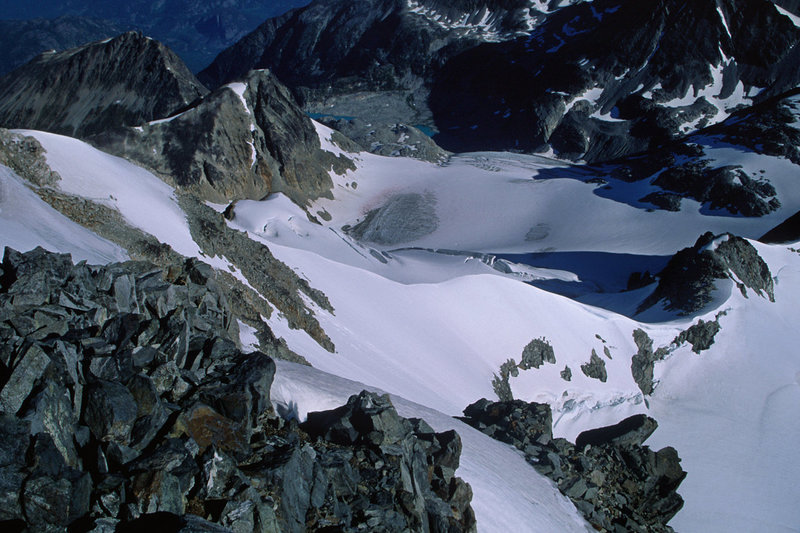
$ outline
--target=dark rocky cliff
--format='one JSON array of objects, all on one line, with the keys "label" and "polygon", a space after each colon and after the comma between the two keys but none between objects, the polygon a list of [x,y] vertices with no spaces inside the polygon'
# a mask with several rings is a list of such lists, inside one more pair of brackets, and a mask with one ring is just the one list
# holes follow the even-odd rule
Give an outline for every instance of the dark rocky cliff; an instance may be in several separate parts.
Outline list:
[{"label": "dark rocky cliff", "polygon": [[[102,149],[131,159],[155,171],[170,183],[214,202],[224,202],[244,198],[261,199],[271,192],[282,192],[301,205],[314,198],[328,194],[333,185],[328,172],[333,169],[339,172],[352,167],[351,161],[322,150],[318,135],[310,119],[301,111],[288,91],[268,70],[252,71],[240,82],[219,88],[189,108],[172,117],[147,123],[139,127],[111,131],[91,137],[91,142]],[[341,143],[348,146],[342,136]]]},{"label": "dark rocky cliff", "polygon": [[[796,68],[800,31],[767,0],[702,1],[689,3],[666,0],[644,3],[600,0],[568,7],[552,14],[528,36],[507,43],[488,43],[464,52],[447,63],[433,86],[430,103],[441,133],[437,140],[444,148],[537,150],[551,146],[559,155],[591,161],[601,161],[640,151],[720,120],[739,102],[757,101],[791,89],[800,82]],[[714,89],[704,96],[702,89],[713,84]]]},{"label": "dark rocky cliff", "polygon": [[208,92],[175,54],[157,42],[136,32],[128,32],[112,39],[93,43],[58,53],[44,53],[29,63],[0,79],[0,127],[36,129],[78,137],[85,137],[113,127],[134,125],[170,115]]},{"label": "dark rocky cliff", "polygon": [[[316,1],[308,6],[267,21],[232,47],[222,52],[213,63],[199,74],[200,80],[213,87],[239,77],[253,68],[271,68],[283,82],[292,87],[309,110],[342,115],[355,114],[365,119],[412,124],[433,124],[426,101],[432,75],[450,56],[484,41],[487,35],[508,37],[522,31],[526,2],[489,0],[452,3],[407,2],[403,0],[369,0],[358,2],[343,0]],[[361,95],[357,106],[349,99],[354,93]]]},{"label": "dark rocky cliff", "polygon": [[514,1],[459,2],[372,0],[356,4],[339,0],[319,0],[308,6],[267,22],[217,58],[199,77],[210,85],[218,85],[256,67],[269,67],[298,94],[307,110],[432,126],[440,132],[435,139],[445,149],[455,151],[492,149],[533,151],[552,148],[562,156],[596,162],[637,152],[723,119],[739,103],[756,102],[794,88],[800,81],[798,71],[800,30],[768,0],[705,0],[689,3],[667,0],[647,2],[601,0],[554,6],[546,13]]},{"label": "dark rocky cliff", "polygon": [[551,408],[548,404],[528,403],[517,400],[496,402],[482,399],[465,408],[463,421],[497,440],[510,444],[523,452],[527,461],[540,473],[552,479],[564,495],[570,498],[589,523],[599,531],[653,532],[668,533],[674,531],[667,523],[683,507],[683,498],[676,492],[686,475],[682,469],[677,451],[669,446],[655,452],[643,444],[659,425],[655,420],[645,415],[635,415],[615,425],[586,431],[578,435],[575,444],[561,438],[553,438]]}]

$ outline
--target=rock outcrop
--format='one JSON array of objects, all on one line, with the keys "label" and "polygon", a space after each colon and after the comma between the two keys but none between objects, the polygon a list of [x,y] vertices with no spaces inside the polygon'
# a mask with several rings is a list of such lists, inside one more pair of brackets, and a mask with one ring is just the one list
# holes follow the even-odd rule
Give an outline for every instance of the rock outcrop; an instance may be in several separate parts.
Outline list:
[{"label": "rock outcrop", "polygon": [[13,530],[180,531],[300,531],[330,529],[341,531],[475,531],[470,487],[455,476],[461,448],[457,433],[436,433],[423,421],[400,418],[387,398],[363,392],[335,411],[312,414],[302,427],[276,416],[269,398],[276,365],[264,352],[242,353],[236,345],[237,326],[207,267],[193,260],[166,272],[141,261],[101,266],[73,265],[68,254],[53,254],[39,249],[23,254],[6,249],[0,276],[0,502],[0,522]]},{"label": "rock outcrop", "polygon": [[570,498],[589,523],[600,531],[660,532],[674,531],[666,524],[683,506],[683,499],[675,492],[687,473],[680,468],[680,460],[675,448],[667,447],[655,452],[642,443],[657,429],[657,421],[644,415],[635,415],[615,425],[581,433],[573,444],[562,438],[552,438],[552,413],[549,405],[519,401],[493,402],[483,399],[465,408],[462,420],[493,438],[516,447],[524,453],[527,461],[540,473],[552,479],[563,494]]},{"label": "rock outcrop", "polygon": [[730,280],[739,288],[743,295],[747,297],[747,288],[752,290],[757,294],[774,302],[774,292],[772,275],[767,264],[759,255],[756,249],[746,240],[728,233],[716,236],[708,231],[698,239],[694,246],[681,250],[672,257],[665,268],[658,275],[658,284],[649,297],[640,306],[637,312],[641,312],[661,302],[665,309],[687,314],[698,311],[711,302],[716,280]]},{"label": "rock outcrop", "polygon": [[770,244],[783,243],[792,243],[800,240],[800,212],[798,212],[788,218],[783,222],[770,230],[759,238],[759,241]]},{"label": "rock outcrop", "polygon": [[431,138],[418,128],[404,124],[396,123],[377,123],[373,121],[368,122],[358,118],[349,118],[321,117],[319,120],[326,125],[340,132],[345,136],[358,144],[361,150],[379,155],[398,157],[408,157],[440,164],[446,162],[451,154],[438,146]]},{"label": "rock outcrop", "polygon": [[[220,291],[225,295],[237,318],[256,330],[260,349],[275,357],[303,363],[304,359],[290,351],[281,340],[275,338],[263,319],[270,317],[274,307],[286,317],[290,327],[303,329],[324,348],[333,352],[335,347],[321,327],[310,307],[317,306],[326,312],[335,312],[325,295],[313,287],[285,264],[274,257],[267,246],[228,226],[223,215],[210,207],[193,195],[179,192],[177,198],[184,212],[193,239],[207,257],[224,256],[236,265],[239,272],[236,276],[224,269],[215,271]],[[0,129],[0,163],[8,166],[30,183],[39,197],[68,218],[126,250],[131,258],[151,262],[164,269],[171,269],[188,259],[151,235],[129,224],[116,210],[87,198],[66,194],[58,188],[60,176],[49,167],[44,157],[44,150],[35,138]]]},{"label": "rock outcrop", "polygon": [[220,88],[176,115],[143,124],[138,127],[111,131],[92,137],[91,142],[100,148],[135,161],[152,170],[169,183],[212,202],[225,202],[242,198],[261,199],[271,192],[282,192],[301,205],[314,198],[329,195],[333,185],[329,173],[332,169],[341,173],[353,165],[350,160],[322,150],[319,138],[312,122],[299,108],[286,88],[268,71],[252,71],[241,81]]},{"label": "rock outcrop", "polygon": [[163,45],[137,32],[128,32],[111,39],[88,44],[62,52],[47,52],[0,79],[0,126],[8,128],[21,128],[41,130],[82,138],[114,127],[133,126],[152,120],[169,116],[208,92],[176,55]]}]

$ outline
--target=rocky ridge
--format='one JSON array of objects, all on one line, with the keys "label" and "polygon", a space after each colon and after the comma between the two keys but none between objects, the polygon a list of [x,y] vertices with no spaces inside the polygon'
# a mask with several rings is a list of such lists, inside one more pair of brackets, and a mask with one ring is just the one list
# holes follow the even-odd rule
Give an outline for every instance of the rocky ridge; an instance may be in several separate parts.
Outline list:
[{"label": "rocky ridge", "polygon": [[[11,19],[16,23],[50,26],[62,19],[83,20],[93,19],[102,24],[113,25],[122,29],[107,34],[111,36],[126,30],[137,30],[153,37],[166,44],[180,56],[193,72],[197,72],[208,64],[221,50],[237,41],[266,18],[280,14],[292,8],[305,4],[308,0],[188,0],[161,2],[153,2],[149,0],[133,0],[123,3],[112,3],[101,0],[38,0],[34,5],[5,0],[0,5],[4,18]],[[29,51],[35,55],[48,48],[64,49],[86,42],[90,37],[84,35],[83,40],[67,46],[41,46],[37,40],[29,41]]]},{"label": "rocky ridge", "polygon": [[[772,183],[769,171],[749,169],[739,165],[722,165],[709,155],[708,148],[727,146],[740,150],[789,160],[800,165],[800,130],[797,119],[800,114],[800,99],[796,90],[733,113],[729,118],[722,122],[645,152],[603,163],[587,166],[587,179],[597,179],[598,174],[608,183],[598,190],[598,194],[628,202],[637,207],[652,206],[663,210],[680,211],[683,198],[691,198],[703,204],[703,209],[715,213],[725,211],[732,214],[752,217],[763,216],[780,208],[781,202]],[[632,190],[631,184],[640,184],[646,182],[656,189],[634,202],[625,199],[625,190]]]},{"label": "rocky ridge", "polygon": [[[0,80],[0,126],[41,130],[83,138],[105,151],[124,157],[153,171],[166,182],[217,204],[239,199],[261,199],[271,192],[283,192],[301,206],[318,197],[330,195],[332,184],[329,171],[341,173],[354,166],[348,158],[323,150],[314,124],[299,108],[290,93],[269,71],[252,71],[239,81],[210,93],[196,80],[179,58],[163,45],[132,31],[112,39],[87,45],[64,52],[44,55]],[[357,151],[358,147],[336,132],[333,140],[345,149]]]},{"label": "rocky ridge", "polygon": [[[320,326],[306,299],[328,312],[334,311],[326,297],[284,264],[274,257],[266,246],[229,227],[221,215],[190,194],[178,194],[179,202],[186,215],[192,237],[208,257],[223,255],[236,263],[242,275],[238,277],[224,270],[217,270],[218,287],[225,295],[238,319],[255,329],[261,350],[281,359],[304,362],[303,358],[287,349],[284,343],[274,336],[262,318],[271,316],[274,307],[285,316],[291,327],[303,329],[325,349],[333,352],[334,346]],[[0,130],[0,163],[10,167],[26,180],[37,195],[64,215],[125,249],[132,258],[152,262],[162,268],[170,269],[188,259],[175,252],[168,244],[160,243],[151,235],[129,225],[117,211],[88,199],[66,194],[58,188],[59,175],[51,170],[43,156],[43,149],[36,139]]]},{"label": "rocky ridge", "polygon": [[88,44],[62,52],[44,53],[29,63],[0,79],[0,126],[8,128],[23,128],[47,131],[81,138],[115,127],[138,124],[171,115],[208,92],[176,55],[163,45],[136,32],[128,32],[114,38]]},{"label": "rocky ridge", "polygon": [[208,86],[215,87],[240,77],[253,68],[269,68],[298,95],[308,111],[347,116],[351,115],[387,124],[397,123],[433,125],[427,103],[430,76],[449,57],[459,51],[490,39],[507,38],[526,28],[525,21],[538,11],[530,3],[517,0],[486,0],[449,3],[435,1],[371,0],[356,4],[342,0],[326,0],[316,2],[267,21],[237,43],[221,53],[212,64],[198,75]]},{"label": "rocky ridge", "polygon": [[351,119],[328,117],[317,119],[324,124],[338,131],[358,145],[362,151],[373,153],[379,155],[395,157],[408,157],[440,164],[445,163],[449,158],[451,154],[441,148],[427,135],[417,128],[404,124],[396,123],[390,124],[369,122],[356,118]]},{"label": "rocky ridge", "polygon": [[338,410],[314,414],[302,425],[275,415],[269,396],[276,365],[264,352],[245,354],[236,346],[236,322],[224,296],[217,290],[214,271],[192,259],[167,271],[141,261],[101,266],[73,265],[68,254],[53,254],[39,249],[23,254],[6,249],[0,275],[0,471],[0,522],[13,530],[59,530],[126,531],[158,526],[161,531],[299,531],[333,528],[340,531],[475,531],[469,486],[454,475],[462,446],[456,432],[435,433],[423,421],[400,418],[387,398],[363,391]]},{"label": "rocky ridge", "polygon": [[621,532],[673,532],[667,524],[683,505],[683,500],[676,491],[686,474],[680,467],[680,459],[675,449],[670,446],[655,452],[642,443],[657,429],[657,421],[644,415],[635,415],[616,425],[580,433],[574,445],[565,439],[552,437],[552,413],[549,405],[523,402],[518,400],[495,402],[481,399],[465,409],[461,420],[499,441],[510,444],[523,452],[528,462],[540,473],[552,479],[563,494],[570,498],[587,520],[598,531]]},{"label": "rocky ridge", "polygon": [[[221,87],[178,114],[125,129],[110,130],[92,137],[90,141],[103,150],[130,159],[154,171],[167,182],[209,201],[223,203],[239,199],[261,199],[272,192],[283,192],[301,206],[320,196],[328,196],[333,185],[329,174],[332,170],[339,173],[354,167],[351,160],[322,150],[317,132],[309,118],[300,110],[287,90],[270,71],[260,70],[251,72],[240,81]],[[345,147],[352,146],[342,137],[336,139]]]},{"label": "rocky ridge", "polygon": [[556,11],[526,37],[503,43],[488,43],[454,56],[442,69],[431,90],[430,105],[440,133],[437,140],[444,148],[457,151],[487,149],[553,150],[562,157],[598,162],[638,152],[724,119],[738,104],[757,102],[795,88],[800,81],[790,64],[795,63],[800,30],[768,0],[735,0],[686,3],[664,0],[651,4],[610,1],[585,2]]}]

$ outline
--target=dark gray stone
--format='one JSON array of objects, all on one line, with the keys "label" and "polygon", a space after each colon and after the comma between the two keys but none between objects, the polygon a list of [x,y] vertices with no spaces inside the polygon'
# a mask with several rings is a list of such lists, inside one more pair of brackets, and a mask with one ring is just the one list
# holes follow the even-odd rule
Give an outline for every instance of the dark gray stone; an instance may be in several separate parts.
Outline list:
[{"label": "dark gray stone", "polygon": [[534,339],[524,347],[522,354],[522,359],[519,365],[521,369],[526,370],[530,368],[539,368],[544,362],[555,364],[556,360],[555,354],[552,345],[544,338],[539,339]]},{"label": "dark gray stone", "polygon": [[21,420],[10,414],[6,413],[0,413],[0,467],[10,466],[21,467],[25,464],[25,455],[27,451],[29,443],[30,429],[31,426],[29,421]]},{"label": "dark gray stone", "polygon": [[45,370],[50,363],[50,359],[44,351],[37,344],[31,344],[17,363],[16,363],[8,380],[0,392],[0,410],[12,414],[18,411],[32,390],[36,381],[40,379]]},{"label": "dark gray stone", "polygon": [[768,266],[749,242],[737,236],[726,234],[716,236],[709,232],[699,238],[693,246],[680,251],[672,257],[665,268],[658,274],[659,282],[652,294],[640,305],[637,312],[641,312],[661,302],[665,309],[677,311],[683,315],[700,311],[711,302],[716,280],[731,279],[739,288],[743,295],[747,296],[747,288],[751,289],[758,295],[774,301],[774,282]]},{"label": "dark gray stone", "polygon": [[31,400],[29,408],[22,416],[30,422],[30,435],[36,435],[45,434],[49,436],[62,461],[71,467],[77,468],[80,462],[74,442],[75,427],[79,418],[74,414],[67,390],[56,383],[50,382]]},{"label": "dark gray stone", "polygon": [[86,399],[82,420],[90,429],[96,439],[115,441],[126,446],[130,441],[130,434],[137,416],[137,405],[134,398],[125,386],[117,382],[102,381],[87,385]]},{"label": "dark gray stone", "polygon": [[481,399],[466,409],[462,420],[492,437],[515,446],[525,454],[527,460],[539,473],[547,476],[557,483],[560,491],[573,500],[577,508],[594,528],[600,531],[618,531],[623,524],[622,531],[657,532],[669,533],[673,530],[666,524],[681,507],[683,501],[676,491],[686,474],[680,467],[680,460],[675,449],[669,448],[654,452],[642,444],[657,427],[656,421],[644,415],[636,415],[615,425],[581,433],[574,445],[560,438],[532,442],[526,434],[552,430],[552,418],[548,407],[530,403],[528,408],[521,402],[492,403]]},{"label": "dark gray stone", "polygon": [[588,445],[594,446],[608,444],[620,447],[626,447],[641,446],[658,427],[657,421],[645,415],[633,415],[614,425],[585,431],[578,435],[575,445],[579,450]]},{"label": "dark gray stone", "polygon": [[607,373],[604,360],[597,355],[596,351],[592,349],[591,357],[589,362],[581,365],[581,371],[588,377],[596,379],[602,382],[606,382],[607,378]]},{"label": "dark gray stone", "polygon": [[714,343],[716,334],[720,331],[719,316],[713,321],[708,321],[700,320],[688,329],[680,333],[673,341],[673,345],[679,345],[687,342],[692,345],[692,351],[699,354],[702,351],[709,349]]},{"label": "dark gray stone", "polygon": [[633,333],[633,339],[638,348],[638,352],[632,356],[631,365],[632,377],[644,395],[652,394],[654,387],[653,381],[654,373],[654,363],[658,359],[653,350],[653,341],[643,329],[636,329]]},{"label": "dark gray stone", "polygon": [[140,514],[150,514],[160,512],[166,512],[181,515],[185,512],[184,496],[179,478],[169,472],[158,470],[158,471],[142,473],[137,475],[132,479],[131,492],[136,502]]}]

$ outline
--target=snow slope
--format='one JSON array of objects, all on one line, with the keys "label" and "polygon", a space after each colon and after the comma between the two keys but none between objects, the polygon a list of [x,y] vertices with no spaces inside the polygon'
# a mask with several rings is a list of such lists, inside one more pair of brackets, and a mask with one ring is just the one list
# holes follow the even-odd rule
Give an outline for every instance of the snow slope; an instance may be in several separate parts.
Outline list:
[{"label": "snow slope", "polygon": [[[453,415],[480,396],[493,397],[491,378],[510,356],[519,362],[524,345],[541,336],[552,343],[558,363],[522,372],[509,381],[516,398],[550,403],[554,407],[555,433],[573,439],[582,430],[616,422],[633,413],[647,412],[663,423],[650,442],[653,447],[676,446],[690,474],[682,491],[688,503],[673,521],[680,531],[727,531],[739,529],[744,512],[750,523],[786,528],[800,518],[789,501],[800,496],[794,482],[800,470],[785,460],[800,442],[797,425],[789,408],[796,392],[794,303],[800,257],[784,247],[758,245],[778,282],[775,304],[750,293],[746,299],[728,283],[720,283],[714,304],[693,318],[653,313],[647,323],[538,289],[477,261],[480,254],[446,255],[431,252],[438,249],[484,252],[576,251],[642,255],[670,254],[692,243],[706,230],[756,237],[800,208],[800,197],[795,187],[796,167],[788,161],[718,146],[707,151],[717,162],[767,170],[784,206],[774,214],[758,219],[712,214],[696,202],[684,200],[682,212],[653,212],[595,194],[595,186],[569,176],[537,180],[538,172],[562,165],[542,158],[507,154],[466,154],[444,167],[359,154],[357,171],[338,178],[333,200],[320,200],[314,207],[333,215],[325,228],[306,223],[302,212],[279,198],[238,205],[233,225],[268,243],[273,252],[328,295],[336,313],[316,312],[338,350],[332,355],[317,347],[304,333],[291,330],[275,315],[269,325],[319,369],[370,384]],[[432,194],[439,225],[430,234],[392,245],[356,242],[341,231],[342,224],[353,224],[397,194]],[[726,310],[718,343],[698,357],[687,344],[673,351],[670,360],[656,365],[657,390],[647,403],[630,375],[631,356],[637,352],[632,333],[641,327],[654,341],[654,347],[666,346],[699,318],[712,321],[719,310]],[[594,294],[594,300],[606,300],[606,307],[635,309],[649,289],[633,294]],[[594,350],[605,361],[608,377],[605,383],[585,376],[580,369]],[[759,373],[751,366],[768,356],[775,368]],[[573,371],[570,383],[559,376],[566,365]],[[749,500],[734,512],[730,501]],[[752,412],[766,405],[765,417]],[[767,332],[770,344],[756,341]],[[757,488],[768,482],[774,485],[764,492]],[[324,142],[327,131],[318,127]]]},{"label": "snow slope", "polygon": [[62,177],[57,186],[66,193],[86,198],[118,210],[129,224],[156,237],[159,241],[169,243],[178,253],[188,256],[198,256],[199,249],[192,239],[186,219],[175,198],[173,189],[151,173],[121,158],[109,155],[73,138],[49,133],[18,129],[17,133],[34,137],[43,146],[48,165]]},{"label": "snow slope", "polygon": [[[310,211],[330,214],[330,221],[314,225],[303,210],[277,194],[261,202],[238,201],[230,225],[269,245],[272,252],[329,297],[334,313],[310,306],[337,349],[331,354],[275,311],[268,322],[273,331],[316,367],[316,371],[280,364],[274,399],[303,412],[337,406],[364,384],[390,392],[403,416],[422,416],[438,430],[458,426],[466,445],[461,475],[474,486],[480,531],[558,531],[584,527],[571,507],[514,452],[479,435],[449,418],[480,397],[494,398],[492,379],[509,357],[519,362],[524,346],[541,337],[552,344],[558,363],[520,372],[509,380],[514,397],[553,405],[556,435],[573,438],[582,430],[619,421],[632,413],[647,412],[661,423],[649,444],[654,448],[675,445],[689,474],[680,491],[688,503],[673,521],[678,531],[791,530],[800,522],[798,479],[800,463],[791,459],[800,442],[796,413],[799,397],[795,303],[800,295],[800,256],[785,246],[756,245],[776,278],[775,304],[750,293],[746,299],[728,283],[720,283],[714,303],[692,318],[655,312],[646,317],[634,316],[633,309],[649,292],[616,293],[630,268],[658,263],[708,230],[756,237],[800,209],[800,194],[795,190],[796,168],[787,161],[716,146],[709,157],[767,170],[784,207],[760,220],[709,213],[696,202],[684,201],[682,212],[649,211],[630,200],[643,192],[621,187],[613,199],[560,162],[541,157],[510,154],[464,154],[444,166],[357,153],[357,169],[335,179],[334,199],[318,200]],[[206,258],[192,240],[172,189],[141,169],[68,138],[28,131],[45,146],[48,163],[62,175],[61,188],[117,208],[126,220],[187,255],[199,256],[217,267],[226,266],[224,258]],[[681,346],[655,368],[658,387],[646,403],[631,375],[631,356],[637,351],[632,331],[643,328],[660,348],[699,319],[712,320],[720,309],[725,311],[716,343],[700,356]],[[382,244],[357,241],[344,230],[396,197],[427,199],[394,204],[412,208],[387,214],[388,223],[422,220],[409,240]],[[100,260],[113,255],[81,233],[64,226],[62,248],[83,248]],[[534,277],[561,286],[580,285],[580,302],[523,282]],[[607,381],[590,378],[580,370],[594,350],[605,363]],[[525,254],[544,253],[523,259],[497,259],[490,254]],[[324,146],[334,151],[327,128],[317,126]],[[36,196],[23,189],[13,197],[35,205]],[[570,382],[559,375],[568,366],[573,374]],[[32,231],[28,243],[48,236]],[[252,342],[252,331],[244,329],[242,340]]]},{"label": "snow slope", "polygon": [[20,251],[26,251],[39,246],[54,252],[71,253],[76,261],[85,260],[91,263],[105,263],[129,259],[127,253],[117,245],[99,237],[94,233],[75,223],[43,201],[31,190],[27,187],[24,180],[7,167],[0,165],[0,250],[7,246]]},{"label": "snow slope", "polygon": [[769,246],[753,243],[768,263],[775,278],[776,303],[752,296],[746,300],[737,292],[724,304],[729,314],[721,320],[722,328],[714,347],[698,356],[685,348],[658,367],[660,384],[650,401],[650,415],[659,420],[660,428],[650,440],[650,446],[673,445],[680,451],[683,467],[689,474],[679,490],[686,500],[685,507],[671,523],[677,531],[761,531],[784,532],[797,531],[800,523],[799,489],[800,465],[795,453],[800,445],[800,425],[797,414],[800,406],[800,365],[797,303],[800,299],[800,255],[784,246]]}]

